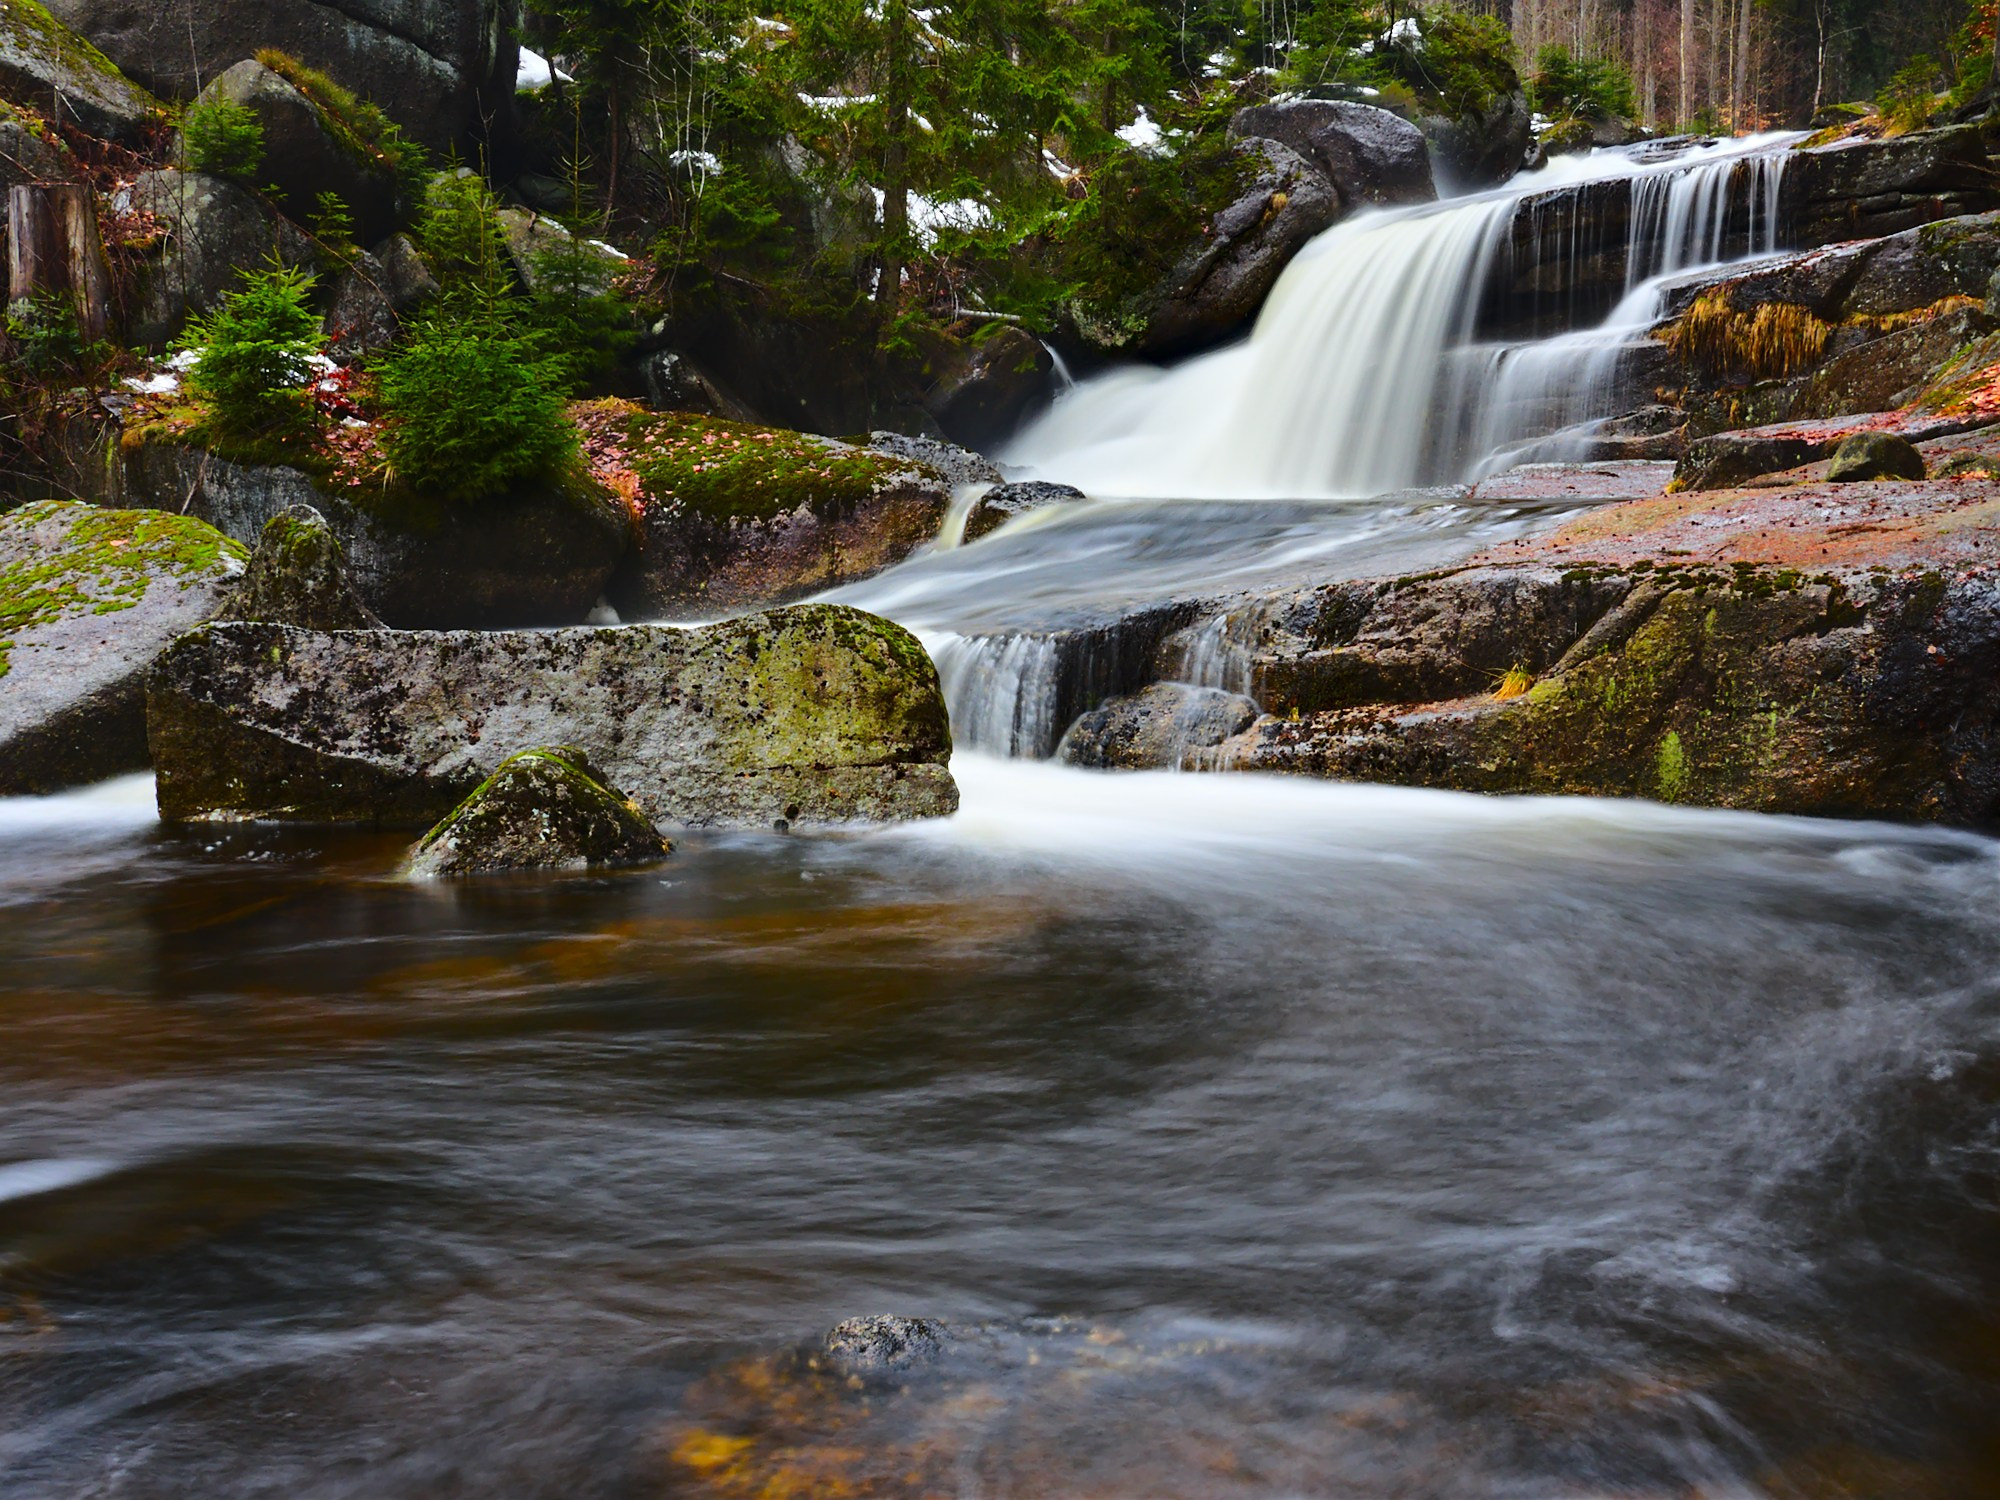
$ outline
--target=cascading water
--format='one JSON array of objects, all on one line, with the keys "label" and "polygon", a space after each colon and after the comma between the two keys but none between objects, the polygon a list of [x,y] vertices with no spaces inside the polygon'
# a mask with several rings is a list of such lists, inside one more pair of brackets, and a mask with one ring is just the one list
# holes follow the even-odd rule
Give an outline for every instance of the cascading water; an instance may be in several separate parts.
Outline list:
[{"label": "cascading water", "polygon": [[[1084,384],[1018,439],[1006,457],[1034,473],[1080,485],[1095,494],[1244,498],[1371,495],[1476,474],[1495,451],[1599,415],[1617,362],[1595,357],[1643,332],[1641,299],[1661,276],[1778,247],[1778,199],[1789,134],[1688,146],[1661,160],[1605,152],[1562,160],[1499,191],[1451,202],[1363,216],[1337,226],[1307,247],[1281,277],[1248,341],[1167,370],[1121,370]],[[1627,296],[1599,328],[1529,343],[1474,343],[1497,262],[1513,253],[1519,216],[1546,213],[1568,193],[1629,180],[1630,208],[1620,245]],[[1577,241],[1574,203],[1567,238],[1528,223],[1530,255],[1567,258],[1565,285],[1576,284],[1575,262],[1606,250]]]}]

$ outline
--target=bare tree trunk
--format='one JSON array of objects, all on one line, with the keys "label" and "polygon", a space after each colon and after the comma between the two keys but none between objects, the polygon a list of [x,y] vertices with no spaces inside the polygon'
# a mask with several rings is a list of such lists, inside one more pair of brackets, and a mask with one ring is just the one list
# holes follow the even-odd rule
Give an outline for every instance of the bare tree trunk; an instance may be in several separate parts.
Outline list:
[{"label": "bare tree trunk", "polygon": [[1752,38],[1751,0],[1738,0],[1737,31],[1734,60],[1735,66],[1732,82],[1733,123],[1739,133],[1744,130],[1747,116],[1750,112],[1750,73]]},{"label": "bare tree trunk", "polygon": [[8,201],[8,300],[10,304],[30,299],[40,293],[68,290],[66,261],[60,252],[60,231],[54,216],[48,190],[37,185],[12,186]]},{"label": "bare tree trunk", "polygon": [[1695,113],[1692,102],[1692,52],[1694,21],[1694,0],[1681,0],[1679,51],[1679,69],[1680,79],[1679,102],[1680,124],[1684,127],[1691,122]]},{"label": "bare tree trunk", "polygon": [[65,184],[48,189],[53,197],[57,225],[64,251],[65,269],[82,339],[87,346],[107,337],[110,320],[110,280],[98,223],[93,190],[86,184]]}]

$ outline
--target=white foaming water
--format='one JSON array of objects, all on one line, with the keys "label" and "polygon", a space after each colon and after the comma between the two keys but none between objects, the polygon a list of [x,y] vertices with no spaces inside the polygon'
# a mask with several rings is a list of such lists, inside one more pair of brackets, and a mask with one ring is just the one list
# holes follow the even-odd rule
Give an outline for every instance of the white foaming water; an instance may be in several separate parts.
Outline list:
[{"label": "white foaming water", "polygon": [[[1776,248],[1778,190],[1791,134],[1698,145],[1667,161],[1645,163],[1615,152],[1562,159],[1495,192],[1441,204],[1358,216],[1332,228],[1305,249],[1279,279],[1248,341],[1166,369],[1123,368],[1084,383],[1017,439],[1005,457],[1030,472],[1073,483],[1097,495],[1256,498],[1371,495],[1477,472],[1480,459],[1505,442],[1589,417],[1609,385],[1603,362],[1584,359],[1564,339],[1481,352],[1466,360],[1482,291],[1524,200],[1593,182],[1632,178],[1634,196],[1626,237],[1628,284],[1718,261],[1744,228],[1753,251]],[[1630,297],[1592,337],[1594,351],[1615,326],[1623,343],[1633,313]]]}]

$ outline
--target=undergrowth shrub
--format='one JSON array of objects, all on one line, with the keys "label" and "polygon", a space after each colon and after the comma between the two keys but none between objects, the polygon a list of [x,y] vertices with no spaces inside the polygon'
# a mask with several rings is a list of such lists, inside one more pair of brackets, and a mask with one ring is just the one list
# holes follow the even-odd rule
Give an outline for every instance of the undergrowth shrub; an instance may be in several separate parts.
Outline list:
[{"label": "undergrowth shrub", "polygon": [[611,375],[638,339],[628,303],[611,285],[611,277],[603,253],[575,237],[547,247],[534,256],[535,284],[522,309],[522,322],[547,359],[559,370],[571,392],[580,392]]},{"label": "undergrowth shrub", "polygon": [[1578,58],[1563,44],[1549,44],[1537,53],[1535,71],[1526,84],[1530,104],[1535,110],[1552,118],[1587,116],[1595,118],[1630,118],[1637,114],[1636,93],[1631,74],[1615,60]]},{"label": "undergrowth shrub", "polygon": [[195,101],[187,110],[182,121],[183,164],[190,170],[252,185],[263,162],[266,141],[261,120],[251,107],[222,96]]},{"label": "undergrowth shrub", "polygon": [[383,421],[381,448],[398,483],[449,500],[473,500],[501,493],[522,482],[557,479],[577,461],[578,437],[566,414],[566,381],[562,366],[545,358],[532,338],[479,309],[449,304],[419,324],[383,361],[377,384]]},{"label": "undergrowth shrub", "polygon": [[187,390],[206,407],[201,422],[206,435],[236,449],[260,451],[310,436],[314,414],[307,387],[313,374],[311,359],[322,350],[321,321],[308,302],[315,277],[297,268],[274,266],[242,273],[242,285],[210,313],[191,322],[179,341],[180,347],[200,351],[186,379]]},{"label": "undergrowth shrub", "polygon": [[1924,126],[1943,103],[1938,94],[1943,81],[1941,66],[1927,54],[1918,54],[1893,75],[1877,96],[1876,102],[1879,112],[1898,131],[1916,130]]},{"label": "undergrowth shrub", "polygon": [[489,302],[512,288],[512,270],[505,238],[497,219],[498,203],[484,181],[469,171],[441,173],[428,181],[416,228],[416,238],[431,271],[448,290],[477,289]]}]

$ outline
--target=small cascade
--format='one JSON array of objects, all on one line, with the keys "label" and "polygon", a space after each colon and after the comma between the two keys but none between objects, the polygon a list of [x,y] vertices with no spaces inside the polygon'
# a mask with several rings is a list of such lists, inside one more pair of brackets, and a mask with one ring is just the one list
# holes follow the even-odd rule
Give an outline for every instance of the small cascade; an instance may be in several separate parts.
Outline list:
[{"label": "small cascade", "polygon": [[[1527,441],[1608,411],[1619,370],[1617,349],[1643,333],[1644,294],[1660,277],[1742,254],[1769,253],[1780,242],[1779,191],[1791,135],[1690,144],[1663,158],[1608,152],[1564,158],[1495,192],[1439,204],[1362,214],[1335,226],[1303,250],[1280,278],[1247,341],[1168,369],[1123,368],[1085,382],[1021,435],[1006,455],[1009,462],[1100,495],[1238,498],[1362,497],[1472,477]],[[1528,342],[1476,343],[1496,283],[1507,286],[1511,322],[1571,330],[1591,305],[1599,326]],[[1626,295],[1605,319],[1601,311],[1623,284]],[[1594,212],[1624,194],[1616,212]]]}]

